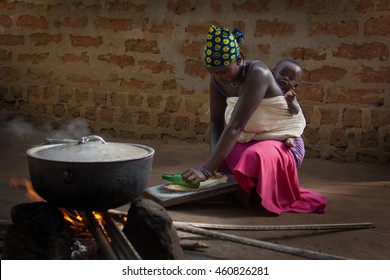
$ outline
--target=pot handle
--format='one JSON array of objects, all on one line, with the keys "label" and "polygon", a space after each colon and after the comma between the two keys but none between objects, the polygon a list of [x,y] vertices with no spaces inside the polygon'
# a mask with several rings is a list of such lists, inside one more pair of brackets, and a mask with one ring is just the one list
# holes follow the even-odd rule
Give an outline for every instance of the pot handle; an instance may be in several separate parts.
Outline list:
[{"label": "pot handle", "polygon": [[84,144],[91,141],[99,141],[103,144],[106,144],[106,142],[102,137],[95,135],[88,135],[90,136],[81,137],[79,141],[77,142],[80,144]]}]

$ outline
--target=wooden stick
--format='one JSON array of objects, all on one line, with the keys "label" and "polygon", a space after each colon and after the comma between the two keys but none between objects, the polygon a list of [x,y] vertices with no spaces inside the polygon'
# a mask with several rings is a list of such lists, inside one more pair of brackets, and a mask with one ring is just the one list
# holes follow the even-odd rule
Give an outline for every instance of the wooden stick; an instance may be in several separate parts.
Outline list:
[{"label": "wooden stick", "polygon": [[341,257],[308,250],[287,246],[264,241],[223,233],[204,229],[178,223],[174,222],[174,226],[175,226],[177,230],[196,234],[212,237],[223,240],[226,240],[247,245],[271,250],[294,255],[310,259],[332,260],[336,260],[347,259],[342,257]]},{"label": "wooden stick", "polygon": [[244,225],[222,224],[196,223],[187,222],[175,222],[176,224],[180,224],[192,226],[198,228],[212,229],[231,230],[259,231],[279,231],[302,230],[342,230],[361,229],[374,228],[375,226],[371,223],[355,223],[333,224],[318,224],[296,225]]}]

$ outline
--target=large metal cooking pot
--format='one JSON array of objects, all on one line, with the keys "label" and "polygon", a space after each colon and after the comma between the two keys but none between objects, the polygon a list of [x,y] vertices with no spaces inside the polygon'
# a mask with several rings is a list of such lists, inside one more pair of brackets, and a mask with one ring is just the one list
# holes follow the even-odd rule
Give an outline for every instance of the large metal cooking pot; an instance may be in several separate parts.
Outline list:
[{"label": "large metal cooking pot", "polygon": [[94,135],[83,137],[79,140],[50,140],[49,144],[27,149],[29,171],[31,182],[35,191],[48,202],[60,207],[77,210],[105,210],[118,207],[130,202],[139,196],[147,186],[154,153],[154,149],[147,146],[135,144],[106,142],[100,137]]}]

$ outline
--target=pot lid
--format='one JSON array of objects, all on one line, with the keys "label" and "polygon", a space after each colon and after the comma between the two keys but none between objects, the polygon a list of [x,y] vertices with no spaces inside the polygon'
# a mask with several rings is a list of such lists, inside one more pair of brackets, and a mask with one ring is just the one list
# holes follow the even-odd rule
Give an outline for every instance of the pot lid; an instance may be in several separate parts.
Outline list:
[{"label": "pot lid", "polygon": [[109,162],[122,161],[135,160],[149,157],[154,155],[154,149],[147,146],[136,144],[123,143],[105,142],[101,137],[95,136],[86,136],[88,137],[83,137],[78,141],[73,140],[68,143],[61,144],[47,145],[32,148],[27,151],[27,155],[36,158],[46,160],[64,162],[78,162],[82,163],[89,162]]}]

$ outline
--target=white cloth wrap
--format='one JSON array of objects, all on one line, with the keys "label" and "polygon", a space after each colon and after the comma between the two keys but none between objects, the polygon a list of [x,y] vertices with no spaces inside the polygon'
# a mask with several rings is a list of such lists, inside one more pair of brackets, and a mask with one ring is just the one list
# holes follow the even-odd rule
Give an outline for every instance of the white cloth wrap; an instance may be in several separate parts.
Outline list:
[{"label": "white cloth wrap", "polygon": [[[284,96],[276,96],[278,97],[264,98],[245,126],[244,130],[240,135],[238,142],[245,143],[254,140],[284,140],[289,137],[297,137],[301,136],[306,126],[306,122],[301,109],[298,114],[294,115],[290,113]],[[230,97],[226,99],[227,105],[225,112],[225,122],[228,124],[235,106],[238,101],[238,97]]]}]

